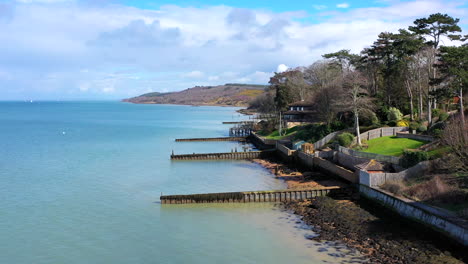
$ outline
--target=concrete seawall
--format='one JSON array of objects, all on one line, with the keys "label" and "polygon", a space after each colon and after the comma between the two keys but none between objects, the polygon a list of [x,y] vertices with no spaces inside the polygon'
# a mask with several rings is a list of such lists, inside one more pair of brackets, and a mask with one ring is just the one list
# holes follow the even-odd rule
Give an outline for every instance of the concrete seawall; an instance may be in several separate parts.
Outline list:
[{"label": "concrete seawall", "polygon": [[440,210],[415,201],[400,197],[393,196],[393,195],[382,190],[362,185],[360,185],[360,194],[370,199],[376,201],[406,217],[425,224],[433,229],[442,233],[456,240],[466,246],[468,246],[468,221],[452,216]]},{"label": "concrete seawall", "polygon": [[296,190],[292,189],[284,190],[259,191],[239,192],[215,193],[183,195],[169,195],[161,196],[160,199],[162,204],[180,204],[203,203],[242,203],[265,202],[276,202],[307,199],[313,197],[324,196],[338,192],[342,189],[338,187],[325,187],[327,188],[313,189],[308,189]]}]

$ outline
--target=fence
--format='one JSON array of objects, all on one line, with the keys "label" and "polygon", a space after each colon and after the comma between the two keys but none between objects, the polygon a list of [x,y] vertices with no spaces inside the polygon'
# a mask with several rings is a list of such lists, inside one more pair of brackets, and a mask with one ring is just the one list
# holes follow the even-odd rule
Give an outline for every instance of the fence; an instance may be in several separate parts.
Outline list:
[{"label": "fence", "polygon": [[391,163],[396,165],[400,165],[401,163],[401,158],[396,157],[383,155],[372,153],[362,152],[353,150],[340,146],[339,145],[338,151],[342,153],[356,157],[364,158],[368,159],[372,159],[383,162]]},{"label": "fence", "polygon": [[402,138],[406,138],[418,140],[423,141],[431,142],[435,140],[434,137],[426,135],[413,134],[407,133],[397,132],[397,137]]},{"label": "fence", "polygon": [[[365,140],[369,140],[386,136],[396,136],[398,132],[409,131],[409,127],[381,127],[383,128],[374,129],[360,134],[361,138]],[[357,144],[357,138],[355,138],[353,142],[353,144]]]}]

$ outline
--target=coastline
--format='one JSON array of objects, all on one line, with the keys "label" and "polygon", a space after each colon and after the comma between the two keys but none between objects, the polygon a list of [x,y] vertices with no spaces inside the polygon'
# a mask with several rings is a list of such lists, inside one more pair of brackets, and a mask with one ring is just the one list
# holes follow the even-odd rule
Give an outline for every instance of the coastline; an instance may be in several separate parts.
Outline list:
[{"label": "coastline", "polygon": [[[306,238],[317,242],[330,241],[340,243],[358,252],[372,263],[423,263],[434,264],[443,263],[454,264],[465,263],[468,259],[463,247],[455,242],[410,220],[406,219],[384,207],[362,198],[355,192],[348,192],[344,197],[320,197],[299,201],[282,202],[279,206],[282,210],[298,216],[312,231],[316,232],[318,236]],[[256,159],[251,162],[258,164],[272,173],[276,178],[284,180],[288,184],[288,189],[332,186],[349,187],[349,185],[339,180],[331,179],[322,173],[289,165],[278,159]]]}]

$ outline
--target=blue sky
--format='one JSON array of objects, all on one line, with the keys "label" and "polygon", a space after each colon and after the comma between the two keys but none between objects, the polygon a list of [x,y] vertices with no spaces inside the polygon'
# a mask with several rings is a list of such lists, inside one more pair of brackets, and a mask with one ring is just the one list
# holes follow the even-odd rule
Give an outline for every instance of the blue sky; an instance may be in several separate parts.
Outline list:
[{"label": "blue sky", "polygon": [[321,58],[322,54],[344,49],[357,53],[371,44],[382,30],[393,32],[401,28],[406,28],[417,18],[425,17],[433,13],[442,12],[461,19],[461,25],[467,33],[468,13],[467,1],[422,0],[402,1],[387,0],[369,1],[216,1],[212,0],[196,1],[62,0],[0,0],[0,100],[26,100],[119,99],[155,91],[165,92],[179,90],[198,85],[213,85],[231,82],[254,83],[266,83],[271,75],[280,68],[306,66]]}]

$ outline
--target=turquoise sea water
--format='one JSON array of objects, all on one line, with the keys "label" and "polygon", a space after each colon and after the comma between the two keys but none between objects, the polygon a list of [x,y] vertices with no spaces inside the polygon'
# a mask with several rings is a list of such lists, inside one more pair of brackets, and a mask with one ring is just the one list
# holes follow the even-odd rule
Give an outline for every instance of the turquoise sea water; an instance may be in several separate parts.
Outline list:
[{"label": "turquoise sea water", "polygon": [[284,183],[256,164],[244,161],[171,162],[169,157],[172,150],[179,153],[227,151],[240,146],[236,143],[223,142],[205,143],[175,143],[174,138],[227,136],[229,126],[220,122],[241,119],[235,108],[156,105],[138,105],[115,102],[0,102],[0,263],[321,263],[325,260],[332,262],[340,260],[327,245],[306,240],[303,235],[310,231],[294,228],[297,219],[266,204],[232,205],[196,205],[162,206],[157,202],[161,193],[172,194],[273,189],[284,188]]}]

